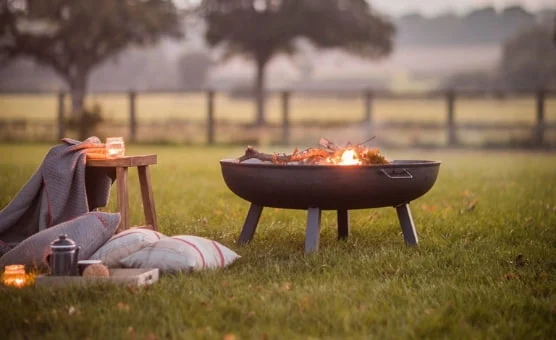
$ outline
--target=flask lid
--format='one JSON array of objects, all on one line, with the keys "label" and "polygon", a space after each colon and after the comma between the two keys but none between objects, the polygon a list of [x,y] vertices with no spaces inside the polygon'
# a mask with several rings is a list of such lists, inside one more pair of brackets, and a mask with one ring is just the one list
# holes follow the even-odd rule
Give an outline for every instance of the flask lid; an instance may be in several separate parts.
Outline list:
[{"label": "flask lid", "polygon": [[74,249],[76,248],[76,244],[75,243],[72,239],[68,238],[67,234],[61,234],[58,239],[54,240],[51,244],[51,248],[53,249],[66,250]]}]

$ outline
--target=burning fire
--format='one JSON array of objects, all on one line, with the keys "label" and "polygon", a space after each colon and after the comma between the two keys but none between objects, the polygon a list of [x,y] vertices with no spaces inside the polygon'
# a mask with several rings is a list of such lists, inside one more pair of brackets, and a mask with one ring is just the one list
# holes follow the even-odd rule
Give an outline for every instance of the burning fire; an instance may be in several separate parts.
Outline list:
[{"label": "burning fire", "polygon": [[264,162],[269,162],[275,164],[296,164],[329,165],[359,165],[388,164],[389,162],[380,152],[378,148],[370,148],[360,144],[353,145],[350,143],[344,147],[340,147],[322,137],[319,143],[323,148],[309,148],[301,151],[295,148],[292,154],[278,153],[268,154],[262,153],[250,146],[247,147],[244,155],[238,158],[240,163],[249,159],[257,159]]},{"label": "burning fire", "polygon": [[353,149],[347,149],[342,153],[340,161],[337,163],[340,165],[361,165],[362,163],[357,154]]}]

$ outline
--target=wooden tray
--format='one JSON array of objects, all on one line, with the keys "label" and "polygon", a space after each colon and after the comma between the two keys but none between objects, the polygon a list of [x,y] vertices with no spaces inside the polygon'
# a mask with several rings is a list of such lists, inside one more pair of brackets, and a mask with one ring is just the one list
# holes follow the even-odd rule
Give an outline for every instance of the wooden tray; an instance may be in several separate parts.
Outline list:
[{"label": "wooden tray", "polygon": [[132,268],[114,268],[110,270],[110,277],[94,277],[72,276],[55,276],[41,275],[36,278],[35,283],[36,286],[49,287],[61,287],[71,285],[109,284],[127,285],[136,286],[143,286],[150,285],[159,280],[159,269],[157,268],[152,269]]}]

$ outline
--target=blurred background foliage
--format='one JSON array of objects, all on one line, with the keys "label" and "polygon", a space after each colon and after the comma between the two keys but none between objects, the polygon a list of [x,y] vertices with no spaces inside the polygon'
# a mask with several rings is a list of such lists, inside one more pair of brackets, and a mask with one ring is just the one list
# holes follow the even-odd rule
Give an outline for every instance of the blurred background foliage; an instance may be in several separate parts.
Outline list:
[{"label": "blurred background foliage", "polygon": [[[267,82],[268,88],[331,88],[378,87],[399,90],[427,90],[437,87],[472,88],[525,86],[535,88],[548,81],[531,75],[549,73],[553,79],[555,71],[543,63],[536,63],[540,59],[550,60],[555,48],[554,38],[555,9],[549,8],[533,12],[519,6],[512,6],[497,10],[490,5],[461,13],[448,12],[432,16],[415,13],[387,17],[395,27],[391,54],[382,60],[372,62],[349,56],[335,49],[321,50],[307,39],[299,38],[295,40],[296,54],[290,57],[279,56],[268,64]],[[96,91],[152,90],[211,87],[220,90],[230,90],[236,87],[250,86],[255,74],[254,64],[237,56],[222,63],[223,48],[210,48],[204,38],[207,25],[197,11],[182,1],[176,1],[176,13],[179,17],[179,30],[186,34],[179,40],[163,38],[147,46],[127,45],[115,55],[102,60],[91,72],[89,89]],[[8,63],[2,62],[0,69],[0,90],[57,90],[64,87],[63,81],[52,69],[28,58],[17,58]],[[536,49],[515,42],[527,32],[536,36],[536,40],[545,47]],[[511,61],[513,53],[515,59],[526,58],[531,67],[539,67],[534,71],[512,71],[518,64]],[[77,35],[86,27],[82,25],[71,33]],[[99,11],[91,11],[90,16],[96,19]],[[102,6],[103,1],[89,1],[97,6]],[[3,4],[24,2],[1,0]],[[68,3],[87,3],[87,0],[74,1]],[[183,62],[188,59],[190,66],[185,68]]]}]

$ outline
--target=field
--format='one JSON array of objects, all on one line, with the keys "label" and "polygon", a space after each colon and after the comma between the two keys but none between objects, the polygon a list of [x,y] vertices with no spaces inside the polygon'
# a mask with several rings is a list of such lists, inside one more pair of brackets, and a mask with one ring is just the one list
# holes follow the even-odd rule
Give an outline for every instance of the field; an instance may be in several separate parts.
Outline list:
[{"label": "field", "polygon": [[[451,150],[433,151],[410,149],[382,150],[390,159],[433,159],[442,161],[438,180],[430,192],[410,204],[420,241],[416,248],[404,245],[394,208],[350,211],[350,237],[345,241],[336,240],[335,212],[324,212],[319,253],[308,256],[303,253],[306,212],[265,208],[254,241],[245,246],[235,246],[249,204],[230,192],[221,178],[218,159],[242,155],[241,147],[134,146],[127,151],[131,154],[158,153],[160,163],[152,168],[153,186],[161,232],[169,235],[190,234],[212,238],[237,251],[243,257],[224,270],[166,276],[149,288],[139,290],[108,286],[54,290],[29,286],[22,289],[0,287],[0,328],[6,339],[64,338],[121,339],[411,339],[438,338],[475,339],[549,339],[556,333],[556,267],[554,247],[556,243],[556,159],[553,154],[540,152]],[[40,164],[50,144],[0,144],[0,207],[6,206]],[[133,224],[142,224],[138,189],[133,184],[130,188]],[[132,171],[129,183],[136,183],[136,174]],[[114,198],[106,210],[114,210]],[[289,151],[278,147],[266,151]]]},{"label": "field", "polygon": [[[198,93],[188,94],[140,94],[137,98],[138,140],[144,142],[169,142],[191,144],[206,143],[207,104],[205,95]],[[290,114],[292,125],[291,142],[295,144],[308,144],[324,133],[337,140],[356,142],[368,138],[368,131],[361,123],[364,117],[364,101],[362,96],[329,96],[312,97],[292,95],[290,105]],[[446,137],[442,125],[446,120],[446,103],[444,99],[413,99],[399,100],[378,98],[373,101],[372,109],[373,131],[377,136],[377,142],[383,141],[387,144],[417,145],[422,144],[444,144]],[[461,129],[460,136],[463,144],[479,146],[499,142],[509,144],[529,138],[535,123],[535,99],[531,97],[514,98],[456,99],[455,108],[456,124],[504,124],[510,127],[473,130]],[[0,138],[7,140],[41,140],[51,141],[56,139],[56,127],[57,99],[55,95],[0,95],[0,122],[5,122],[5,128],[0,130]],[[267,106],[268,121],[275,126],[261,133],[247,126],[254,118],[254,110],[251,101],[235,99],[223,93],[217,93],[215,99],[216,139],[217,143],[239,143],[255,141],[262,144],[279,142],[281,136],[282,106],[278,95],[270,96]],[[105,122],[101,126],[98,135],[128,135],[129,103],[127,96],[122,94],[90,95],[88,105],[100,104]],[[556,98],[546,99],[545,118],[548,125],[556,126]],[[552,129],[546,132],[546,140],[551,145],[556,145],[556,130]],[[404,128],[392,128],[391,124],[405,123]],[[437,124],[435,128],[425,129],[422,124]],[[69,110],[69,99],[65,107]]]}]

